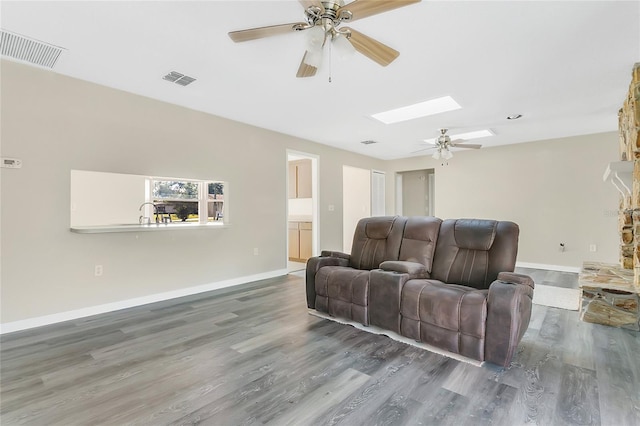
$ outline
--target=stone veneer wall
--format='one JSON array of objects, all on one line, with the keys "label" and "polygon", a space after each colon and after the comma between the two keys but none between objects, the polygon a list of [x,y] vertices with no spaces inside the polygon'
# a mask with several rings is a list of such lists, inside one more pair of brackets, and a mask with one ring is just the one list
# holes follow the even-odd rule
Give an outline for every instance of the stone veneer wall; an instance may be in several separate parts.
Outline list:
[{"label": "stone veneer wall", "polygon": [[634,269],[634,286],[640,290],[640,63],[635,63],[632,73],[632,79],[627,96],[619,113],[620,157],[622,161],[634,161],[633,183],[631,196],[621,197],[619,221],[621,240],[621,249],[620,254],[621,266],[626,269]]},{"label": "stone veneer wall", "polygon": [[620,195],[619,229],[621,238],[620,255],[620,266],[593,262],[584,262],[579,278],[580,286],[582,290],[581,319],[585,321],[640,331],[640,63],[636,63],[632,72],[632,79],[627,96],[619,113],[620,157],[622,161],[633,161],[633,169],[631,195]]}]

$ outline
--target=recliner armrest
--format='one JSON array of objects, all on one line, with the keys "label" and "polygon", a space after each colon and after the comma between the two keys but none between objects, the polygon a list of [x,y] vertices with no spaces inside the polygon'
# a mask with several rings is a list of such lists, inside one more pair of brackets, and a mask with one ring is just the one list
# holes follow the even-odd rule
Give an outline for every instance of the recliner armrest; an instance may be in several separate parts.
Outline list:
[{"label": "recliner armrest", "polygon": [[[370,272],[369,279],[369,323],[376,326],[399,333],[401,321],[400,312],[402,291],[405,284],[412,277],[407,273],[402,273],[392,270],[375,269]],[[413,263],[411,262],[390,262],[393,263]],[[382,262],[381,266],[386,263],[388,262]]]},{"label": "recliner armrest", "polygon": [[519,343],[528,326],[531,314],[534,282],[529,276],[519,274],[502,272],[494,282],[490,285],[487,300],[487,310],[485,352],[485,361],[508,367]]},{"label": "recliner armrest", "polygon": [[528,275],[519,274],[511,272],[500,272],[497,277],[497,280],[505,282],[508,282],[522,285],[526,285],[534,289],[535,284],[531,277],[527,276]]},{"label": "recliner armrest", "polygon": [[350,255],[342,252],[335,251],[323,250],[321,253],[320,257],[333,257],[345,259],[349,260],[350,259]]},{"label": "recliner armrest", "polygon": [[402,291],[406,282],[412,279],[429,278],[429,273],[425,265],[416,262],[404,261],[385,261],[380,264],[380,269],[375,269],[370,272],[369,285],[369,318],[370,324],[389,330],[400,333],[401,317],[400,312]]},{"label": "recliner armrest", "polygon": [[380,269],[387,271],[395,272],[409,275],[409,278],[429,278],[429,273],[426,268],[426,266],[420,263],[415,262],[403,261],[385,261],[380,264]]},{"label": "recliner armrest", "polygon": [[348,258],[333,256],[318,256],[309,258],[306,265],[306,288],[307,304],[310,309],[315,309],[315,300],[316,296],[315,287],[315,277],[319,269],[325,266],[341,266],[345,267],[349,265],[349,261]]}]

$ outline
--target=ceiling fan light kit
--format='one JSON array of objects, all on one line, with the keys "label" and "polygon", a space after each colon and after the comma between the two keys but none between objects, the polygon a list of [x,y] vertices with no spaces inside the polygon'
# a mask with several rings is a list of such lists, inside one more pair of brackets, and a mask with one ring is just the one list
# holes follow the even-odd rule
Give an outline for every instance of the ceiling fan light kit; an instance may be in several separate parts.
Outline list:
[{"label": "ceiling fan light kit", "polygon": [[340,60],[348,60],[354,56],[356,52],[355,48],[348,40],[347,35],[337,34],[333,39],[333,45],[335,49]]},{"label": "ceiling fan light kit", "polygon": [[471,137],[461,138],[465,135],[470,135],[476,137],[481,137],[493,135],[493,132],[486,130],[462,134],[455,136],[459,139],[452,140],[450,136],[446,134],[449,129],[443,128],[439,130],[441,134],[434,140],[433,145],[413,152],[415,153],[432,149],[437,149],[431,157],[437,160],[450,160],[453,156],[452,147],[461,148],[479,149],[483,146],[479,144],[467,144],[464,139],[471,139]]},{"label": "ceiling fan light kit", "polygon": [[326,33],[321,27],[317,26],[313,26],[308,30],[306,34],[307,42],[307,50],[313,50],[320,49],[324,46],[325,42]]},{"label": "ceiling fan light kit", "polygon": [[338,28],[342,23],[356,20],[422,1],[420,0],[355,0],[345,5],[344,0],[299,0],[305,9],[306,22],[277,25],[229,32],[230,38],[235,42],[241,42],[298,31],[308,31],[307,48],[297,73],[297,77],[310,77],[315,75],[322,59],[322,52],[327,41],[334,45],[341,59],[346,59],[357,51],[372,60],[383,66],[387,66],[399,56],[399,52],[374,39],[347,27]]}]

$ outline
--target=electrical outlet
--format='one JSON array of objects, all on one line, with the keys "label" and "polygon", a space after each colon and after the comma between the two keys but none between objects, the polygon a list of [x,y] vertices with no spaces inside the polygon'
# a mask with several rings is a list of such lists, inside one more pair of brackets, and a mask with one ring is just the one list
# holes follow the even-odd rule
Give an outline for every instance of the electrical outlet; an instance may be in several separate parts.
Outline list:
[{"label": "electrical outlet", "polygon": [[589,251],[592,252],[596,252],[597,250],[597,245],[595,244],[590,244],[589,247]]},{"label": "electrical outlet", "polygon": [[253,250],[253,254],[256,256],[260,255],[259,254],[259,248],[254,248]]},{"label": "electrical outlet", "polygon": [[103,265],[95,265],[94,271],[94,275],[97,277],[102,276],[103,274]]},{"label": "electrical outlet", "polygon": [[14,168],[18,169],[22,167],[22,160],[15,158],[2,157],[0,163],[1,167],[6,168]]}]

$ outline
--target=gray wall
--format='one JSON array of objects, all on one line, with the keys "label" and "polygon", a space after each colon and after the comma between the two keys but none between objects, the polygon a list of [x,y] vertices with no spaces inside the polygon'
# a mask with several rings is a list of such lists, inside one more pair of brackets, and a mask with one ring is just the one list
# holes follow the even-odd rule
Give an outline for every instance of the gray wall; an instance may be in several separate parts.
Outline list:
[{"label": "gray wall", "polygon": [[[456,152],[446,166],[428,156],[387,162],[388,177],[402,171],[435,168],[435,215],[442,218],[473,217],[515,221],[521,227],[518,260],[522,262],[578,268],[585,259],[617,263],[619,238],[617,228],[618,193],[610,183],[604,183],[602,177],[607,164],[618,159],[617,132],[606,133]],[[387,184],[387,204],[393,205],[395,197],[394,184]],[[597,244],[597,252],[589,252],[589,244]],[[567,246],[564,252],[558,251],[561,241]]]},{"label": "gray wall", "polygon": [[[1,169],[1,322],[6,323],[177,290],[286,268],[286,198],[287,148],[318,155],[320,179],[320,244],[323,249],[342,249],[342,166],[382,169],[383,162],[348,152],[60,75],[55,73],[2,60],[1,99],[1,155],[23,159],[23,169]],[[228,181],[231,227],[224,229],[90,235],[70,233],[70,173],[71,169]],[[104,265],[103,277],[94,277],[94,264]],[[253,248],[259,248],[260,256],[253,256]]]}]

